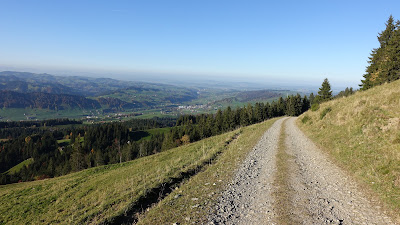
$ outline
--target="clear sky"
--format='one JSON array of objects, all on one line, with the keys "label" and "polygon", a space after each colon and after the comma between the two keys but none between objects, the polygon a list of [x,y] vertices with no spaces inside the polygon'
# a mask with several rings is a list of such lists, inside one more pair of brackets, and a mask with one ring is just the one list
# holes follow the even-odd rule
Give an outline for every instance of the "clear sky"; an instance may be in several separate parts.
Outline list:
[{"label": "clear sky", "polygon": [[327,0],[307,1],[197,0],[132,0],[128,1],[50,0],[0,0],[0,66],[9,66],[17,68],[31,68],[97,71],[119,71],[126,74],[134,72],[169,74],[179,74],[188,77],[214,76],[247,78],[257,81],[278,80],[288,82],[300,82],[321,83],[324,77],[328,77],[332,83],[347,86],[356,86],[362,78],[371,49],[379,46],[376,37],[384,28],[386,20],[391,13],[395,19],[400,19],[400,1],[355,1]]}]

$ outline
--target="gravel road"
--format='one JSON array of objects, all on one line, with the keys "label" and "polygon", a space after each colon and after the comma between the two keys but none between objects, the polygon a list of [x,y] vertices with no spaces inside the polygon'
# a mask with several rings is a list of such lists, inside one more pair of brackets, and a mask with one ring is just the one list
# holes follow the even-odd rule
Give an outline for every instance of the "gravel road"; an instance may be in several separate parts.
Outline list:
[{"label": "gravel road", "polygon": [[[354,181],[344,172],[330,161],[295,125],[296,118],[284,118],[277,121],[263,136],[238,169],[234,178],[223,193],[215,207],[215,212],[209,216],[209,224],[347,224],[394,224],[380,207],[372,202],[361,192]],[[286,186],[288,191],[284,192],[277,190],[276,178],[280,173],[277,168],[277,157],[281,127],[285,133],[283,152],[288,155],[284,162],[287,167]],[[286,204],[288,220],[282,221],[280,197],[276,193],[285,194],[289,204]]]}]

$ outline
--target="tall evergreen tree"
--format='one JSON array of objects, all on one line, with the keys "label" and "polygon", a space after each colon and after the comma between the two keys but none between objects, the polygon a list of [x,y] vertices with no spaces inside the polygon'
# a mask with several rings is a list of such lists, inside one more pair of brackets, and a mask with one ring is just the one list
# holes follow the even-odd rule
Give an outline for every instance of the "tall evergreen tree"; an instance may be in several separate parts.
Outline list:
[{"label": "tall evergreen tree", "polygon": [[314,102],[315,97],[314,94],[315,93],[311,93],[309,96],[309,100],[310,106],[308,107],[312,107],[311,106]]},{"label": "tall evergreen tree", "polygon": [[73,151],[71,155],[71,162],[72,170],[75,171],[79,171],[85,168],[84,155],[84,153],[80,141],[79,143],[80,137],[80,135],[78,135],[73,144]]},{"label": "tall evergreen tree", "polygon": [[331,99],[332,97],[332,92],[330,84],[327,78],[325,78],[320,88],[319,87],[318,96],[319,96],[318,98],[320,102],[327,101]]},{"label": "tall evergreen tree", "polygon": [[360,86],[361,90],[365,90],[377,85],[399,79],[400,77],[399,70],[400,72],[400,64],[399,60],[400,56],[400,44],[399,21],[395,22],[391,14],[386,24],[386,29],[379,34],[378,39],[380,46],[372,51],[368,61],[369,64],[366,69],[366,74],[363,75],[364,79],[365,80],[361,80],[362,84]]}]

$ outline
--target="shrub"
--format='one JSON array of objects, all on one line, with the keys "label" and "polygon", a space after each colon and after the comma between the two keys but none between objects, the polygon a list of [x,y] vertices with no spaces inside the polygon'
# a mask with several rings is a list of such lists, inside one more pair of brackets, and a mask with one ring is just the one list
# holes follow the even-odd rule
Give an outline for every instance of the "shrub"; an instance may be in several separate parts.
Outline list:
[{"label": "shrub", "polygon": [[311,106],[311,111],[317,111],[318,110],[320,106],[319,107],[319,103],[313,103]]},{"label": "shrub", "polygon": [[301,120],[303,124],[306,124],[311,118],[307,115],[306,115],[301,119],[303,120]]},{"label": "shrub", "polygon": [[331,107],[328,107],[326,108],[322,111],[320,115],[320,119],[323,119],[326,115],[326,114],[332,110]]}]

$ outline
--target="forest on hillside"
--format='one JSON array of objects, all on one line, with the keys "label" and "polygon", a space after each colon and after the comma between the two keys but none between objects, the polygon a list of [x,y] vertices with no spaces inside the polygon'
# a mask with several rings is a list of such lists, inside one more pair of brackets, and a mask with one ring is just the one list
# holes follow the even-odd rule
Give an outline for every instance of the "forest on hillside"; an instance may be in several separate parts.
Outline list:
[{"label": "forest on hillside", "polygon": [[[123,162],[150,155],[209,137],[272,118],[286,115],[291,116],[297,116],[309,109],[312,103],[307,96],[302,97],[299,94],[281,98],[271,103],[257,103],[234,109],[228,107],[224,110],[218,110],[216,114],[184,115],[177,119],[169,118],[135,119],[125,122],[115,122],[100,124],[86,125],[79,121],[65,119],[61,120],[14,122],[1,122],[0,143],[0,183],[3,184],[48,178],[62,175],[88,168],[104,165]],[[155,130],[151,135],[149,130]]]}]

